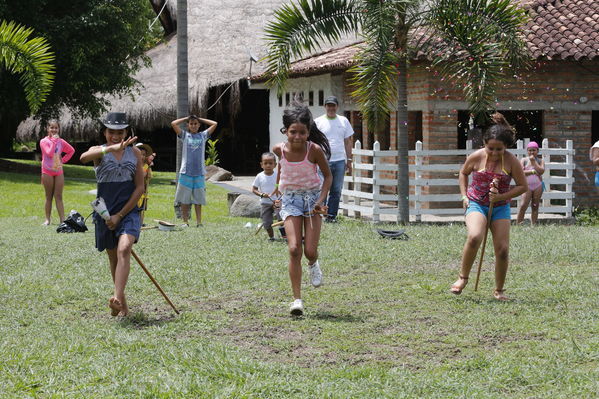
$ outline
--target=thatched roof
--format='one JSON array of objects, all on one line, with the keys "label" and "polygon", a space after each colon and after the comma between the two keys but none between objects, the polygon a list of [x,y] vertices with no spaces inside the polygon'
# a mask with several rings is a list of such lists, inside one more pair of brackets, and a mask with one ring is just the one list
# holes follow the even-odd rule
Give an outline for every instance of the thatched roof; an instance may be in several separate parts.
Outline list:
[{"label": "thatched roof", "polygon": [[[208,88],[240,81],[248,76],[250,65],[250,52],[259,59],[266,55],[264,36],[264,27],[272,18],[275,9],[289,0],[188,0],[188,44],[190,104],[196,112],[204,106],[204,97]],[[147,53],[152,61],[151,67],[140,70],[135,77],[141,84],[133,100],[129,97],[118,98],[110,97],[111,109],[127,112],[134,126],[145,129],[167,126],[176,113],[176,34]],[[84,120],[77,126],[69,112],[65,112],[60,120],[65,137],[78,138],[79,134],[73,130],[92,130],[94,134],[97,130],[97,122],[90,120]],[[26,137],[38,125],[29,119],[19,127],[18,137]],[[263,72],[263,63],[259,62],[252,65],[252,74]],[[175,1],[170,0],[167,6],[172,17],[176,16]]]}]

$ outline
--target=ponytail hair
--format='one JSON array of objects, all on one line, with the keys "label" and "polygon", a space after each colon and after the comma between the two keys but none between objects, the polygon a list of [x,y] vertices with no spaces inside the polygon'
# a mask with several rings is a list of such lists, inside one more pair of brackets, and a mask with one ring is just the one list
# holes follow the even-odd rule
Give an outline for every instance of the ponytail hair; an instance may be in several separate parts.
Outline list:
[{"label": "ponytail hair", "polygon": [[327,160],[330,159],[331,154],[330,145],[327,137],[321,132],[313,121],[312,122],[310,127],[309,140],[319,145],[323,150],[325,154]]},{"label": "ponytail hair", "polygon": [[293,123],[300,123],[306,126],[309,132],[309,140],[316,144],[318,144],[323,150],[327,159],[329,159],[331,155],[330,145],[326,136],[318,128],[314,122],[309,108],[304,104],[297,102],[293,102],[290,106],[284,110],[282,121],[284,127],[280,129],[282,134],[286,134],[286,132]]}]

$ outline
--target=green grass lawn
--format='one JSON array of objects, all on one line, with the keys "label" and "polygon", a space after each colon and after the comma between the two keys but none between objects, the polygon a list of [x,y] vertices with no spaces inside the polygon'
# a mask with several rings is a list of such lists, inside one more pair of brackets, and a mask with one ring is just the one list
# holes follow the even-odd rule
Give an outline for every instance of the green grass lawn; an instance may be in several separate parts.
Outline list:
[{"label": "green grass lawn", "polygon": [[[488,248],[479,291],[473,292],[473,280],[460,297],[447,293],[457,274],[466,231],[462,223],[444,226],[408,225],[409,241],[384,240],[374,233],[370,224],[344,219],[338,224],[324,226],[319,252],[326,285],[314,290],[304,274],[305,317],[293,320],[288,314],[291,292],[287,271],[286,244],[268,242],[263,232],[257,236],[243,227],[250,219],[227,217],[226,190],[209,184],[203,227],[171,232],[144,230],[135,250],[182,313],[176,316],[140,268],[134,262],[127,291],[132,315],[124,319],[111,318],[107,304],[112,288],[106,255],[95,250],[91,219],[88,233],[57,234],[54,227],[43,227],[43,192],[38,175],[0,173],[0,397],[155,398],[590,398],[599,396],[599,244],[597,227],[563,226],[513,227],[507,293],[513,300],[505,304],[493,300],[492,251]],[[65,212],[75,209],[87,217],[95,186],[92,168],[66,165]],[[172,220],[173,173],[155,173],[147,218]]]}]

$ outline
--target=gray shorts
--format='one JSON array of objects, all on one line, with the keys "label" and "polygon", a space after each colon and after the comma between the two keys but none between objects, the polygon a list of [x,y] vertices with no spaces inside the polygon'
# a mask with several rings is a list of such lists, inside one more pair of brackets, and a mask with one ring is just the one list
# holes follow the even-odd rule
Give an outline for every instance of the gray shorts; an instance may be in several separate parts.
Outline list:
[{"label": "gray shorts", "polygon": [[206,205],[206,193],[205,189],[204,176],[189,176],[182,174],[180,174],[175,197],[175,203],[202,205]]},{"label": "gray shorts", "polygon": [[270,228],[273,223],[273,217],[275,217],[279,220],[279,210],[276,208],[274,208],[273,204],[261,204],[261,213],[260,215],[264,228]]}]

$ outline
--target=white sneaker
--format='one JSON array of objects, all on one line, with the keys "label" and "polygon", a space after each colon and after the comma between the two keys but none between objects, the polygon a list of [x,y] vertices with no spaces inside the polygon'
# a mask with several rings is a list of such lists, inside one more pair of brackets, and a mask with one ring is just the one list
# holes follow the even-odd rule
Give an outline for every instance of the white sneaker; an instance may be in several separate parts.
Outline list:
[{"label": "white sneaker", "polygon": [[318,260],[312,265],[309,265],[310,273],[311,284],[316,288],[322,285],[322,281],[323,277],[322,272],[320,268]]},{"label": "white sneaker", "polygon": [[179,226],[184,229],[189,227],[189,224],[188,223],[184,223]]},{"label": "white sneaker", "polygon": [[300,316],[304,313],[304,308],[302,299],[295,299],[293,303],[291,304],[290,309],[290,313],[295,316]]}]

